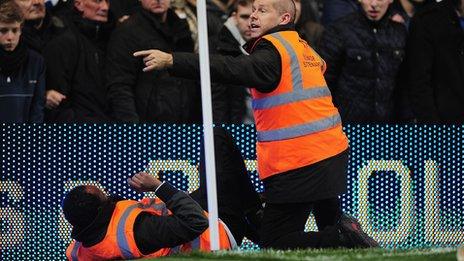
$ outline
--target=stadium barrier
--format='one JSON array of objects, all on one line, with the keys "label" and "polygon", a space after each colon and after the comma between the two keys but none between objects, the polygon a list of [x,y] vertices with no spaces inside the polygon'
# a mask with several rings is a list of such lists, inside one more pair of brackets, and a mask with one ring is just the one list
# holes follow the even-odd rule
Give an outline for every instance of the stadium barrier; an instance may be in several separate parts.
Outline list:
[{"label": "stadium barrier", "polygon": [[[32,258],[42,260],[64,260],[64,251],[70,240],[70,225],[64,220],[60,203],[66,192],[80,184],[95,184],[111,194],[140,199],[142,195],[136,193],[127,186],[126,179],[138,171],[146,170],[165,179],[178,188],[190,192],[199,187],[198,166],[202,132],[200,125],[37,125],[3,124],[0,131],[1,197],[1,215],[0,260],[24,260]],[[464,156],[464,130],[463,126],[383,125],[357,125],[344,128],[350,140],[350,158],[348,170],[348,190],[342,197],[342,207],[344,211],[358,217],[365,230],[381,243],[382,247],[406,249],[437,247],[454,247],[464,243]],[[257,191],[262,191],[263,187],[256,174],[255,146],[255,130],[253,125],[229,125],[224,127],[231,131],[242,153],[251,179]],[[310,217],[306,226],[307,230],[316,230],[314,219]],[[242,244],[242,248],[258,248],[252,243],[247,241]],[[142,196],[153,196],[148,193]]]}]

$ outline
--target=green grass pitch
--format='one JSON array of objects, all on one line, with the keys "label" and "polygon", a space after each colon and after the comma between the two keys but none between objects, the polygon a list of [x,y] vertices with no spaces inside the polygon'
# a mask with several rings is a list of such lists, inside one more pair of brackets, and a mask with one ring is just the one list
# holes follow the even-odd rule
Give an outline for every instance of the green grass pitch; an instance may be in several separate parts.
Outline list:
[{"label": "green grass pitch", "polygon": [[369,249],[350,250],[346,249],[324,250],[308,250],[286,251],[275,251],[271,250],[259,251],[234,251],[210,253],[193,253],[162,258],[164,260],[220,260],[224,261],[231,260],[322,260],[326,261],[349,260],[403,260],[414,261],[425,260],[436,261],[457,260],[456,249],[450,248],[444,249],[403,250]]}]

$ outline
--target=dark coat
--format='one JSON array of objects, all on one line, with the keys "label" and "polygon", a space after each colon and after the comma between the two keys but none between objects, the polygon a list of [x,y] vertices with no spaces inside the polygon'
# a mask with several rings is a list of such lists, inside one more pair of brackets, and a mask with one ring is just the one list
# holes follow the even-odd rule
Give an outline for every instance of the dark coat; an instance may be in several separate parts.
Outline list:
[{"label": "dark coat", "polygon": [[23,39],[29,48],[37,52],[42,53],[47,43],[65,31],[65,24],[62,19],[55,16],[51,16],[48,12],[43,20],[42,25],[39,29],[35,28],[36,21],[25,21],[25,24],[22,29],[22,35]]},{"label": "dark coat", "polygon": [[[281,60],[280,55],[276,48],[268,41],[260,38],[248,42],[245,47],[246,51],[252,55],[227,56],[221,55],[210,55],[210,60],[211,80],[216,83],[229,84],[248,86],[264,93],[271,92],[277,88],[281,78]],[[192,79],[200,79],[200,71],[199,58],[197,54],[177,52],[173,54],[173,65],[169,72],[174,76]],[[291,30],[295,30],[294,25],[289,26],[279,26],[269,31],[269,34],[280,31]]]},{"label": "dark coat", "polygon": [[359,7],[358,1],[354,0],[324,0],[323,6],[322,17],[321,19],[323,26],[328,26],[333,23],[342,18],[352,13],[358,11]]},{"label": "dark coat", "polygon": [[105,50],[109,34],[112,28],[110,25],[104,25],[83,19],[75,14],[67,25],[66,31],[51,41],[46,47],[44,51],[44,55],[47,67],[47,90],[53,89],[63,94],[68,97],[55,109],[46,112],[46,121],[53,122],[86,123],[93,123],[110,122],[109,118],[106,114],[106,95],[104,73]]},{"label": "dark coat", "polygon": [[429,6],[415,15],[411,22],[407,50],[408,58],[409,92],[412,109],[419,122],[426,123],[447,123],[464,124],[464,32],[460,25],[455,9],[449,0]]},{"label": "dark coat", "polygon": [[193,43],[187,23],[179,18],[173,11],[169,10],[166,23],[162,24],[152,13],[140,8],[113,33],[108,49],[108,81],[107,85],[113,116],[119,122],[181,123],[196,123],[201,122],[201,103],[200,88],[197,82],[170,76],[166,70],[146,73],[141,70],[144,68],[143,59],[133,57],[133,52],[149,49],[159,49],[166,52],[180,51],[193,52]]},{"label": "dark coat", "polygon": [[391,21],[387,15],[380,21],[376,23],[369,21],[361,10],[340,20],[327,28],[322,37],[320,44],[319,53],[328,65],[325,75],[327,83],[332,93],[334,102],[340,112],[342,120],[346,123],[360,123],[389,122],[394,116],[394,93],[397,83],[398,72],[404,56],[404,49],[407,31],[404,25]]},{"label": "dark coat", "polygon": [[25,51],[25,57],[18,69],[10,73],[0,69],[0,123],[43,123],[44,114],[45,76],[45,64],[41,55],[32,50],[28,50],[24,45]]},{"label": "dark coat", "polygon": [[[251,98],[246,86],[236,86],[228,84],[214,84],[212,88],[213,100],[213,110],[214,120],[216,123],[237,124],[242,124],[247,115],[247,110],[246,101],[247,97]],[[216,51],[219,54],[235,57],[243,54],[241,50],[238,42],[226,26],[224,26],[218,36],[218,39]]]},{"label": "dark coat", "polygon": [[136,0],[110,0],[110,11],[115,18],[118,19],[126,15],[132,15],[134,11],[139,5],[140,7],[140,2]]}]

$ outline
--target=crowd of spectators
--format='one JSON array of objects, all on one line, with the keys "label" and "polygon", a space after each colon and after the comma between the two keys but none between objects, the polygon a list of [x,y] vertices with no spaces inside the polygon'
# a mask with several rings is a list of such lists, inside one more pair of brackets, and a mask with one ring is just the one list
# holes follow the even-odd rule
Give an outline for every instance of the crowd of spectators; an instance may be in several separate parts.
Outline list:
[{"label": "crowd of spectators", "polygon": [[[200,82],[171,76],[169,70],[146,73],[142,71],[144,65],[142,60],[133,56],[134,51],[149,49],[159,49],[165,52],[198,52],[196,0],[63,0],[46,2],[42,0],[0,0],[0,122],[61,123],[202,123]],[[295,0],[297,9],[295,29],[326,62],[326,81],[344,123],[409,123],[464,124],[464,0]],[[242,47],[250,38],[248,23],[252,8],[252,0],[207,0],[210,53],[235,56],[248,54]],[[214,122],[230,124],[253,123],[250,105],[250,93],[243,88],[220,84],[212,84]]]}]

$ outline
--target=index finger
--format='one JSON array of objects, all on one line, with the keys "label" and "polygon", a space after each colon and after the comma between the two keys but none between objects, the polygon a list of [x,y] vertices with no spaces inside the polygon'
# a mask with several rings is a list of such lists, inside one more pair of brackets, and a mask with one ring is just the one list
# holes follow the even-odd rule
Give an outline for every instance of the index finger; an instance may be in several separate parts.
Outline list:
[{"label": "index finger", "polygon": [[136,189],[140,189],[141,187],[140,185],[136,183],[131,179],[130,178],[127,180],[129,185],[133,188]]},{"label": "index finger", "polygon": [[143,51],[138,51],[134,53],[133,54],[134,57],[146,56],[151,54],[154,50],[141,50]]}]

